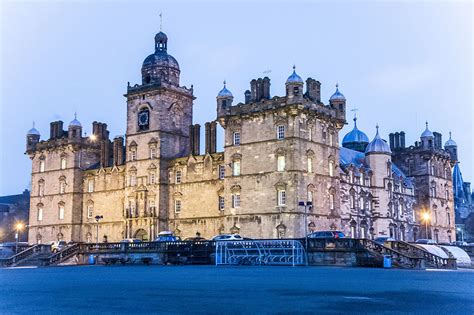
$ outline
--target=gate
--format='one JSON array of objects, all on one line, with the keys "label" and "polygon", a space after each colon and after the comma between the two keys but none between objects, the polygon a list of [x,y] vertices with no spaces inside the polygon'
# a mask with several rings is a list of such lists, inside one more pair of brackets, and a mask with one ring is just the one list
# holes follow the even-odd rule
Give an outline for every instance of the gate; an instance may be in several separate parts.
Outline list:
[{"label": "gate", "polygon": [[306,265],[305,251],[303,246],[300,241],[294,240],[246,240],[242,241],[216,241],[216,265],[302,265]]}]

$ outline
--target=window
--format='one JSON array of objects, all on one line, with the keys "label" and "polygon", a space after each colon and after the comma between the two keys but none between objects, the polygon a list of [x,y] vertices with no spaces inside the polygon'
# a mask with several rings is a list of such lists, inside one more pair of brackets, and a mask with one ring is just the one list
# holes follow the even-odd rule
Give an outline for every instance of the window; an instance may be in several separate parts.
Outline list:
[{"label": "window", "polygon": [[38,195],[41,197],[45,196],[44,195],[44,186],[45,188],[44,181],[42,180],[40,180],[38,184]]},{"label": "window", "polygon": [[355,202],[356,198],[354,193],[352,193],[350,197],[350,208],[353,209],[355,208]]},{"label": "window", "polygon": [[234,161],[232,165],[233,167],[233,171],[232,175],[235,176],[239,176],[241,173],[241,168],[240,161],[236,160],[238,161]]},{"label": "window", "polygon": [[43,219],[43,209],[44,208],[40,207],[38,209],[37,215],[37,219],[38,221],[42,221]]},{"label": "window", "polygon": [[295,96],[299,94],[299,87],[295,86],[294,88],[293,86],[293,93]]},{"label": "window", "polygon": [[180,213],[181,211],[181,206],[182,208],[181,201],[182,200],[177,199],[179,200],[175,200],[175,213]]},{"label": "window", "polygon": [[333,146],[334,140],[334,134],[330,132],[329,135],[329,146]]},{"label": "window", "polygon": [[60,220],[64,219],[64,205],[60,205],[59,208],[59,218]]},{"label": "window", "polygon": [[151,184],[155,184],[155,173],[150,173],[149,176],[149,183]]},{"label": "window", "polygon": [[333,177],[334,175],[334,163],[331,159],[331,161],[329,161],[329,176]]},{"label": "window", "polygon": [[39,172],[41,172],[41,173],[45,171],[45,161],[43,160],[41,160],[39,166]]},{"label": "window", "polygon": [[451,219],[449,211],[447,214],[447,221],[448,225],[451,225]]},{"label": "window", "polygon": [[88,218],[92,218],[93,216],[93,205],[91,204],[87,206],[87,216]]},{"label": "window", "polygon": [[308,129],[308,140],[311,141],[312,141],[312,136],[313,130],[310,126]]},{"label": "window", "polygon": [[360,185],[364,185],[364,174],[362,173],[360,173]]},{"label": "window", "polygon": [[94,182],[91,178],[88,182],[88,192],[90,193],[94,191]]},{"label": "window", "polygon": [[66,169],[66,158],[64,157],[62,157],[60,161],[60,167],[62,170]]},{"label": "window", "polygon": [[278,206],[282,206],[286,205],[286,191],[284,190],[278,190]]},{"label": "window", "polygon": [[335,208],[335,197],[333,192],[330,192],[329,197],[329,205],[331,210],[334,210]]},{"label": "window", "polygon": [[62,194],[66,193],[65,192],[65,190],[66,184],[64,180],[61,180],[59,184],[60,188],[60,189],[59,193]]},{"label": "window", "polygon": [[131,149],[130,154],[130,161],[136,161],[137,157],[137,153],[136,149]]},{"label": "window", "polygon": [[150,148],[150,159],[155,159],[156,157],[156,148],[152,147],[154,148]]},{"label": "window", "polygon": [[219,165],[219,179],[221,179],[221,180],[225,178],[225,166],[223,165]]},{"label": "window", "polygon": [[176,178],[176,183],[181,183],[182,178],[182,174],[181,170],[177,170],[176,172],[176,176],[175,180]]},{"label": "window", "polygon": [[449,192],[447,188],[445,191],[445,199],[448,200],[449,198]]},{"label": "window", "polygon": [[221,106],[222,104],[222,109],[225,109],[227,106],[227,100],[223,99],[225,100],[222,100]]},{"label": "window", "polygon": [[313,194],[312,190],[308,190],[307,193],[307,201],[312,203],[313,201]]},{"label": "window", "polygon": [[232,208],[240,208],[240,194],[233,194],[232,197]]},{"label": "window", "polygon": [[285,170],[285,156],[278,156],[277,159],[277,171],[281,172]]},{"label": "window", "polygon": [[349,173],[349,179],[350,183],[354,183],[354,175],[352,169]]},{"label": "window", "polygon": [[311,173],[313,171],[312,167],[313,161],[312,163],[312,159],[313,158],[309,157],[307,159],[307,171]]},{"label": "window", "polygon": [[280,140],[284,139],[285,137],[285,126],[281,125],[277,127],[277,139]]},{"label": "window", "polygon": [[364,201],[364,197],[362,196],[360,196],[359,203],[359,208],[363,210],[365,205]]},{"label": "window", "polygon": [[236,145],[240,145],[241,141],[240,134],[240,132],[234,132],[233,135],[233,144]]},{"label": "window", "polygon": [[137,182],[137,179],[135,174],[132,174],[130,177],[130,186],[136,186]]},{"label": "window", "polygon": [[225,200],[223,196],[219,196],[218,198],[219,208],[220,211],[223,211],[225,207]]}]

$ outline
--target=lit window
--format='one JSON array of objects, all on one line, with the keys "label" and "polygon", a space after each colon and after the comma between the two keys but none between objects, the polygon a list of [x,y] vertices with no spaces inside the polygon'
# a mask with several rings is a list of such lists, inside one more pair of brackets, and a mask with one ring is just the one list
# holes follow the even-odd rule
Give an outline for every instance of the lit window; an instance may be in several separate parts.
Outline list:
[{"label": "lit window", "polygon": [[241,173],[241,168],[240,161],[234,161],[232,165],[233,167],[233,171],[232,175],[235,176],[239,176]]},{"label": "lit window", "polygon": [[282,206],[286,205],[286,191],[284,190],[278,190],[278,206]]},{"label": "lit window", "polygon": [[241,141],[240,134],[240,132],[234,132],[233,135],[233,144],[236,145],[240,145]]},{"label": "lit window", "polygon": [[43,209],[41,206],[39,209],[38,207],[37,219],[38,221],[42,221],[43,219]]},{"label": "lit window", "polygon": [[93,205],[88,205],[87,210],[87,216],[88,218],[92,218],[93,216]]},{"label": "lit window", "polygon": [[65,168],[66,170],[66,158],[62,157],[64,158],[61,158],[60,164],[60,168],[64,170]]},{"label": "lit window", "polygon": [[94,182],[93,180],[89,180],[88,183],[88,192],[90,193],[94,191]]},{"label": "lit window", "polygon": [[181,170],[177,170],[176,172],[176,176],[175,180],[176,178],[176,183],[181,183],[182,178],[182,174]]},{"label": "lit window", "polygon": [[225,206],[225,200],[223,196],[219,196],[219,200],[218,198],[219,204],[219,210],[222,210],[220,211],[224,210]]},{"label": "lit window", "polygon": [[60,206],[59,207],[59,218],[60,220],[64,219],[64,206],[62,205]]},{"label": "lit window", "polygon": [[240,194],[233,194],[232,197],[232,208],[240,208]]},{"label": "lit window", "polygon": [[39,172],[44,172],[45,170],[45,162],[46,161],[42,160],[40,162],[39,168]]},{"label": "lit window", "polygon": [[333,177],[334,175],[334,163],[331,159],[331,161],[329,161],[329,176]]},{"label": "lit window", "polygon": [[285,170],[285,156],[278,156],[277,159],[277,171],[281,172]]},{"label": "lit window", "polygon": [[281,125],[277,127],[277,139],[280,140],[284,139],[285,137],[285,126]]},{"label": "lit window", "polygon": [[156,148],[150,148],[150,159],[155,159],[156,157]]},{"label": "lit window", "polygon": [[224,179],[225,177],[225,166],[223,165],[219,165],[219,179]]},{"label": "lit window", "polygon": [[175,213],[180,213],[181,211],[181,200],[175,200]]},{"label": "lit window", "polygon": [[155,173],[150,173],[149,178],[149,183],[151,184],[155,184]]},{"label": "lit window", "polygon": [[311,157],[308,157],[307,160],[307,168],[308,172],[312,173],[311,172],[313,171],[312,166],[313,162]]}]

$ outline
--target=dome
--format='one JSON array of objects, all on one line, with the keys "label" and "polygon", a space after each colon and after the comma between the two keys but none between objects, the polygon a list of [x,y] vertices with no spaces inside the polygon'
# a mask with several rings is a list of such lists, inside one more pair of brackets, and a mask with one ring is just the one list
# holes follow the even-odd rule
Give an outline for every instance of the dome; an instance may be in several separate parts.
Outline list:
[{"label": "dome", "polygon": [[36,135],[40,136],[40,135],[39,131],[35,128],[34,127],[32,128],[28,131],[27,135]]},{"label": "dome", "polygon": [[330,101],[339,100],[343,100],[345,101],[346,99],[344,95],[338,90],[338,84],[336,84],[336,90],[334,94],[330,97]]},{"label": "dome", "polygon": [[451,136],[451,132],[449,133],[449,137],[448,142],[447,140],[444,146],[447,147],[453,146],[457,146],[457,143],[453,140],[452,140]]},{"label": "dome", "polygon": [[426,128],[421,135],[420,138],[434,138],[434,134],[428,129],[428,122],[426,122]]},{"label": "dome", "polygon": [[166,34],[163,32],[161,31],[155,35],[155,42],[161,42],[159,41],[166,42],[167,42],[168,39]]},{"label": "dome", "polygon": [[296,74],[295,70],[295,66],[293,66],[293,72],[288,78],[286,82],[286,84],[293,83],[303,83],[303,81],[301,77],[297,74]]},{"label": "dome", "polygon": [[218,93],[217,97],[233,97],[233,95],[226,87],[226,83],[224,80],[224,86],[222,90]]},{"label": "dome", "polygon": [[166,53],[166,51],[158,51],[153,54],[149,55],[144,61],[142,66],[144,67],[142,68],[155,67],[166,67],[173,68],[177,70],[179,70],[179,65],[176,59],[172,56]]},{"label": "dome", "polygon": [[358,129],[356,123],[357,119],[358,118],[354,117],[354,127],[350,132],[345,135],[342,141],[342,145],[349,143],[362,143],[367,144],[369,143],[369,139],[366,134]]},{"label": "dome", "polygon": [[75,113],[75,118],[69,123],[69,127],[82,127],[81,123],[77,120],[77,116]]},{"label": "dome", "polygon": [[379,135],[378,128],[380,127],[376,126],[377,130],[376,134],[374,138],[367,146],[365,152],[367,154],[374,153],[378,153],[391,154],[391,151],[389,146]]}]

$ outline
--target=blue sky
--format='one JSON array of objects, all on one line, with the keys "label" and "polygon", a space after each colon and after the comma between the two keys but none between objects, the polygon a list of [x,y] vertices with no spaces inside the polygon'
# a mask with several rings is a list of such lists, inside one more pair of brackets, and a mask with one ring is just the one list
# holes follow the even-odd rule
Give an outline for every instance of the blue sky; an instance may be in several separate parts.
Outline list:
[{"label": "blue sky", "polygon": [[[446,142],[450,130],[458,146],[464,180],[474,180],[473,115],[473,6],[471,2],[425,1],[416,2],[304,1],[219,2],[153,1],[65,1],[31,2],[4,1],[1,5],[0,195],[19,193],[29,185],[31,167],[29,158],[24,155],[25,135],[34,120],[43,140],[49,136],[49,123],[60,118],[67,125],[76,112],[88,135],[94,120],[107,122],[112,136],[125,133],[125,93],[128,80],[132,84],[141,83],[140,68],[144,58],[153,51],[155,33],[159,31],[159,13],[163,11],[163,30],[168,36],[168,51],[179,61],[181,69],[181,84],[195,88],[194,122],[202,124],[215,118],[215,97],[225,79],[237,102],[241,102],[251,79],[263,76],[264,71],[271,70],[271,95],[284,95],[284,82],[296,64],[297,73],[305,79],[310,76],[322,82],[322,97],[326,103],[338,82],[348,101],[348,108],[358,108],[358,127],[373,138],[377,122],[383,137],[388,140],[388,133],[405,130],[408,145],[417,140],[428,120],[431,130],[441,132]],[[341,133],[341,137],[352,128],[352,113],[348,112],[348,124]]]}]

